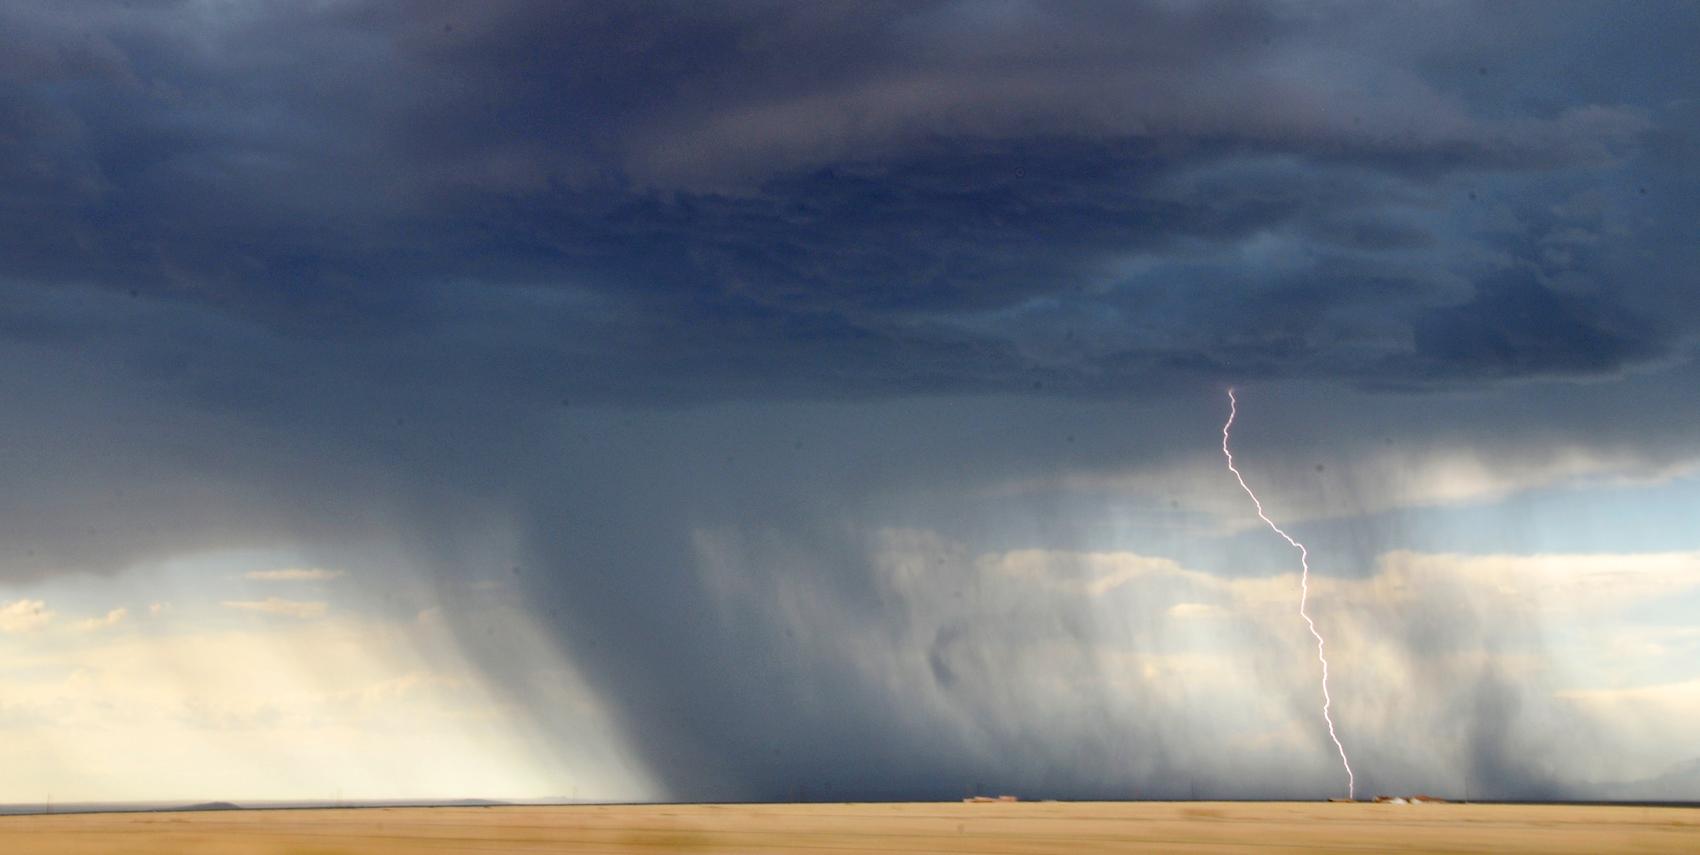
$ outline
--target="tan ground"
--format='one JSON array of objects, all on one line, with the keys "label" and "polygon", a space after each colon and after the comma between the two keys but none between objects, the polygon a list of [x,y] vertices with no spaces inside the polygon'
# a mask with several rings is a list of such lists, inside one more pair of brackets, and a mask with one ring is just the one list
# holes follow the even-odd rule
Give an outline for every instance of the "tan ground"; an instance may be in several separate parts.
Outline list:
[{"label": "tan ground", "polygon": [[1501,853],[1700,852],[1700,809],[1619,807],[1229,803],[1027,803],[1005,804],[745,805],[347,809],[0,817],[0,853],[79,853],[352,855],[358,853],[524,852],[581,853],[930,853],[1311,852],[1485,852]]}]

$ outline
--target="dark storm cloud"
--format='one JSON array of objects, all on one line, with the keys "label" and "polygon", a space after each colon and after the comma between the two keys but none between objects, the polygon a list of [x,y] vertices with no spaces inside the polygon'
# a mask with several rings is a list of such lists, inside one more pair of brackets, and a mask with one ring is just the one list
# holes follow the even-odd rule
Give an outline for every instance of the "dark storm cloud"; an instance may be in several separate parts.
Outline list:
[{"label": "dark storm cloud", "polygon": [[1554,374],[1560,375],[1604,372],[1658,355],[1651,329],[1622,317],[1622,312],[1599,300],[1567,295],[1544,286],[1527,274],[1512,274],[1478,284],[1476,297],[1464,305],[1431,310],[1418,320],[1414,332],[1417,358],[1453,372],[1465,373],[1475,364],[1484,372],[1517,375]]},{"label": "dark storm cloud", "polygon": [[[1687,6],[1426,9],[1349,5],[365,3],[81,3],[0,10],[0,310],[8,577],[114,571],[138,560],[225,544],[305,543],[326,552],[397,540],[454,600],[476,560],[506,565],[673,796],[790,798],[801,785],[843,796],[954,796],[968,782],[1070,795],[1183,794],[1189,768],[1218,793],[1311,792],[1279,775],[1238,781],[1211,741],[1152,708],[1114,709],[1088,687],[1068,720],[1045,734],[1039,665],[1004,675],[998,649],[1095,637],[1089,611],[1065,598],[960,607],[956,591],[884,588],[866,534],[1011,480],[1183,456],[1220,418],[1213,390],[1224,381],[1318,379],[1330,388],[1268,429],[1299,436],[1334,417],[1332,443],[1366,423],[1398,440],[1437,430],[1422,402],[1333,401],[1333,385],[1460,395],[1521,380],[1596,380],[1681,365],[1694,338],[1695,109],[1677,90],[1697,15]],[[1480,777],[1500,794],[1552,790],[1545,771],[1517,764],[1536,747],[1501,739],[1524,697],[1490,674],[1460,696],[1457,721],[1482,744]],[[918,707],[834,644],[897,638],[913,643],[957,717]],[[983,537],[1077,537],[1070,507],[965,522]],[[564,741],[574,734],[529,694],[521,667],[464,626],[468,650]],[[1693,442],[1676,428],[1601,427],[1591,410],[1551,429],[1554,445],[1591,430],[1628,431],[1658,453]],[[1508,415],[1478,400],[1464,436],[1537,430],[1558,405]],[[703,573],[705,542],[725,546],[754,596],[727,598]],[[515,529],[515,556],[465,556],[490,518]],[[799,639],[784,610],[823,616],[823,639]],[[1110,400],[1164,401],[1161,412],[1109,408]]]},{"label": "dark storm cloud", "polygon": [[[911,385],[889,369],[919,365],[938,387],[1027,389],[1036,374],[1057,374],[1055,386],[1104,393],[1163,384],[1167,364],[1215,374],[1350,374],[1359,356],[1338,338],[1367,339],[1393,355],[1448,311],[1510,310],[1503,300],[1468,301],[1452,280],[1493,278],[1504,265],[1539,262],[1551,236],[1513,225],[1494,258],[1462,219],[1470,186],[1521,218],[1547,209],[1559,190],[1535,185],[1558,173],[1581,185],[1611,180],[1665,115],[1661,100],[1618,92],[1511,113],[1481,106],[1497,81],[1442,75],[1420,42],[1385,45],[1376,14],[1348,8],[1331,24],[1321,7],[1083,5],[773,5],[429,4],[394,7],[350,3],[303,14],[284,6],[83,5],[10,11],[4,98],[5,274],[41,282],[82,282],[204,304],[298,334],[365,336],[388,328],[450,325],[517,285],[593,293],[598,309],[562,308],[534,343],[547,359],[562,338],[652,333],[642,371],[606,364],[628,378],[626,396],[669,397],[697,359],[686,331],[716,328],[716,346],[778,357],[727,361],[725,376],[805,394]],[[1047,302],[1092,315],[1159,283],[1126,270],[1237,250],[1269,235],[1316,259],[1283,273],[1330,284],[1321,302],[1355,302],[1375,277],[1334,275],[1328,259],[1344,251],[1358,267],[1421,268],[1376,324],[1336,316],[1337,335],[1296,336],[1269,359],[1187,336],[1150,329],[1046,362],[1018,349],[982,315]],[[1694,320],[1645,329],[1641,347],[1593,352],[1600,340],[1539,328],[1550,312],[1493,348],[1429,348],[1381,369],[1408,365],[1425,382],[1618,370],[1669,350]],[[1246,284],[1187,283],[1172,292],[1192,316],[1253,311],[1272,274],[1252,257],[1218,275]],[[1630,315],[1637,284],[1611,281],[1587,258],[1545,260],[1540,277],[1574,276],[1607,310]],[[913,345],[901,361],[871,356],[895,340]],[[1130,374],[1127,353],[1165,353]],[[606,386],[581,379],[579,393],[606,395]],[[1633,214],[1608,200],[1601,217]],[[1378,48],[1412,64],[1389,67]]]}]

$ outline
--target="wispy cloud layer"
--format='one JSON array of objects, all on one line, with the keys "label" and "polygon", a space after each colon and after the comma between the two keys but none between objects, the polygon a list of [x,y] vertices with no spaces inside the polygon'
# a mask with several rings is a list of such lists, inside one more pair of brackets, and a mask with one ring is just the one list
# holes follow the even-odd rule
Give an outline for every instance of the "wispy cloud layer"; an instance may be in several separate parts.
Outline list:
[{"label": "wispy cloud layer", "polygon": [[257,581],[274,582],[329,581],[342,577],[345,573],[341,570],[317,568],[283,568],[279,569],[249,571],[243,574],[243,578]]},{"label": "wispy cloud layer", "polygon": [[328,610],[328,604],[323,601],[308,601],[292,600],[275,597],[269,597],[263,600],[253,601],[224,601],[221,605],[231,609],[303,619],[311,619],[324,617]]}]

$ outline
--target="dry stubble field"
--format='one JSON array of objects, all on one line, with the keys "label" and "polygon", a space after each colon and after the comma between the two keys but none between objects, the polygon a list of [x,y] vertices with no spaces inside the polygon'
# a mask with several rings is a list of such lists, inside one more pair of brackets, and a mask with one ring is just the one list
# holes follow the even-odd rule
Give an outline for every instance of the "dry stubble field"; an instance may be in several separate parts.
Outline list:
[{"label": "dry stubble field", "polygon": [[210,855],[498,852],[548,853],[896,853],[1349,852],[1488,852],[1499,853],[1700,852],[1700,809],[1572,806],[1331,804],[1325,803],[1042,803],[999,804],[921,803],[897,804],[703,805],[393,808],[108,814],[0,817],[0,853],[110,853]]}]

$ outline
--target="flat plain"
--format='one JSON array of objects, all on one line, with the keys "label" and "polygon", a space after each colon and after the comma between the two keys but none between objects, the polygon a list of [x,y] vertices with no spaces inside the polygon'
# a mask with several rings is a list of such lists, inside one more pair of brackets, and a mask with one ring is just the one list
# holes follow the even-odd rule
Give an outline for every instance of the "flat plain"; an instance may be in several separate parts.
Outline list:
[{"label": "flat plain", "polygon": [[1521,853],[1700,852],[1700,808],[1538,805],[1201,802],[1001,803],[634,805],[317,809],[0,816],[0,852],[51,855],[66,853],[281,855],[390,855],[394,853],[940,853],[994,854],[1171,852],[1180,853],[1271,852]]}]

